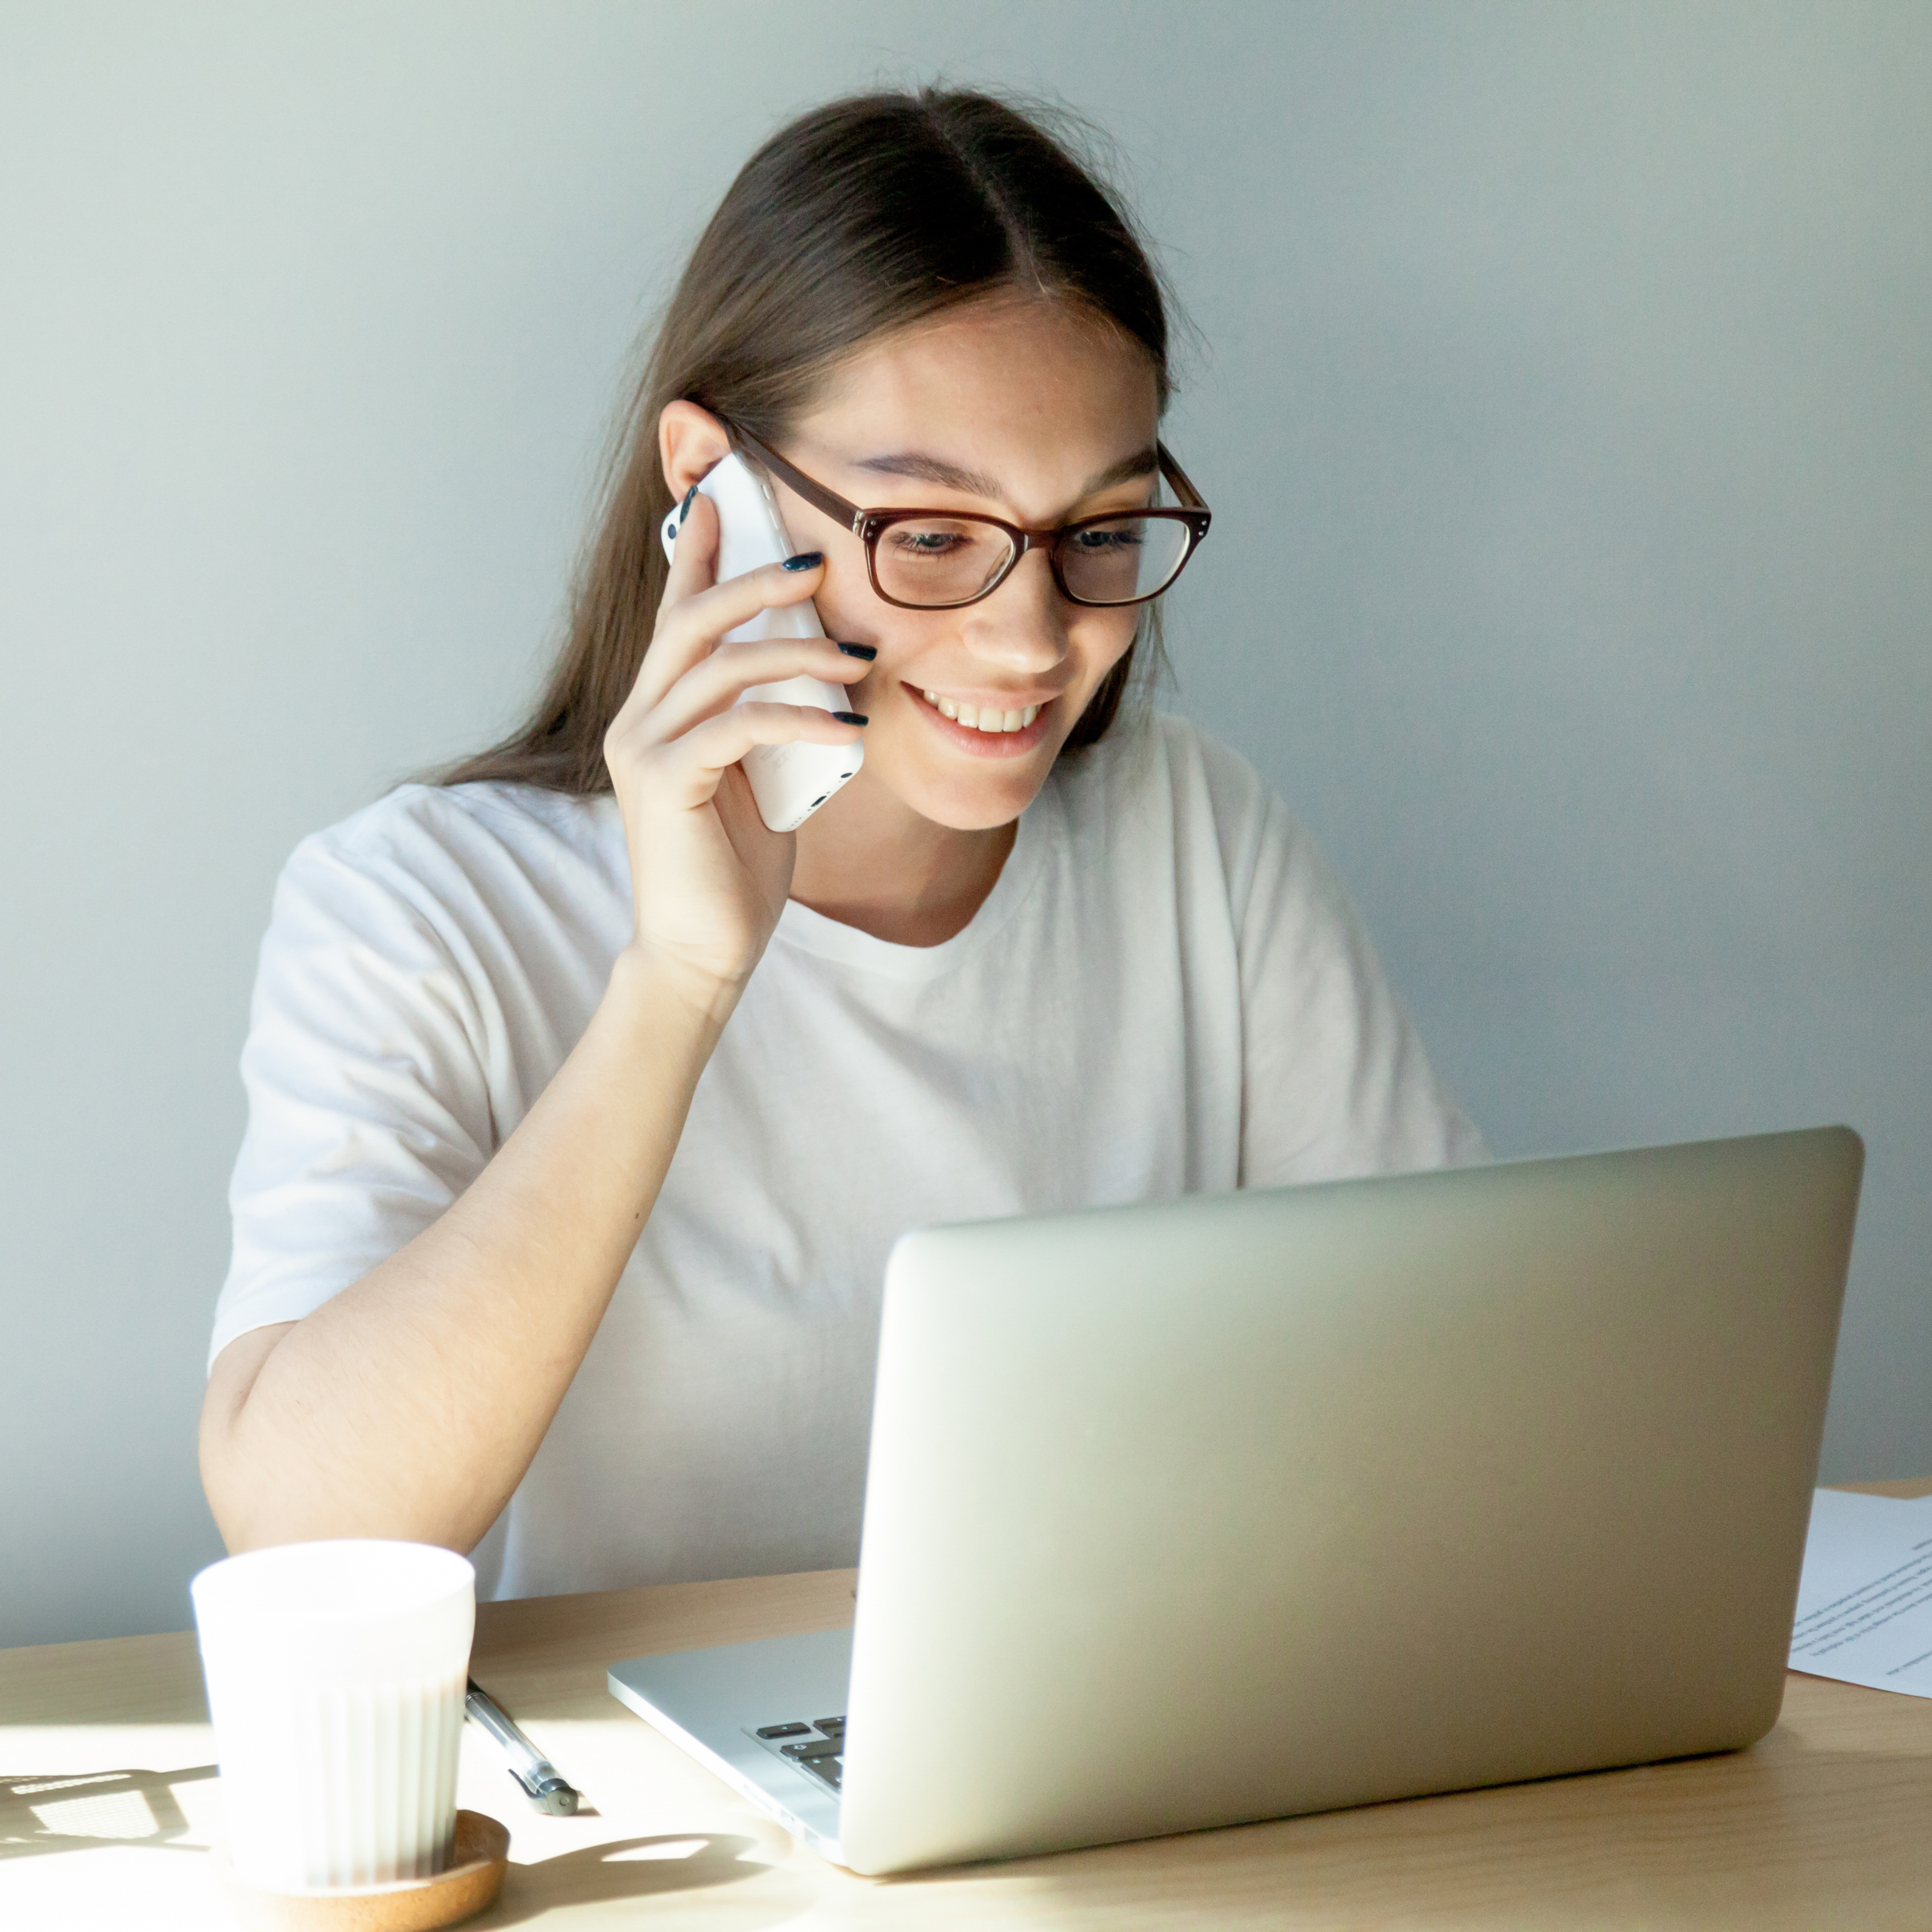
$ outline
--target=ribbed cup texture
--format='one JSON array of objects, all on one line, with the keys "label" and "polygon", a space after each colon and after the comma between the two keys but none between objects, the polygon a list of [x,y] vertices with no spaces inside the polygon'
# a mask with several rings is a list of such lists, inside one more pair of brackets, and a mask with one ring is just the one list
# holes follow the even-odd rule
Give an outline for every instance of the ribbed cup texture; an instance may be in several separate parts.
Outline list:
[{"label": "ribbed cup texture", "polygon": [[209,1683],[220,1746],[224,1804],[231,1859],[239,1875],[269,1887],[335,1887],[431,1877],[446,1867],[454,1834],[456,1783],[466,1678],[462,1671],[441,1678],[303,1685],[266,1692],[258,1684]]}]

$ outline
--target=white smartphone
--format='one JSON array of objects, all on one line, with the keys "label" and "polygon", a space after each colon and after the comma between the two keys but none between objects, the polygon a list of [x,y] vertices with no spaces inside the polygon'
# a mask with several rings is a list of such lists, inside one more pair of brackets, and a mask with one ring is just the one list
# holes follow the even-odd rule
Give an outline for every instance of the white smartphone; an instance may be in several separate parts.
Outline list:
[{"label": "white smartphone", "polygon": [[[829,746],[803,743],[755,746],[742,761],[764,824],[774,832],[792,831],[857,772],[864,761],[863,742]],[[721,582],[795,554],[768,484],[743,459],[732,453],[716,465],[697,486],[716,507],[721,531],[715,576]],[[722,641],[824,636],[813,603],[768,609],[726,635]],[[747,689],[739,701],[765,700],[843,711],[851,707],[842,687],[801,676]],[[681,520],[675,506],[662,525],[662,537],[667,557],[674,554]]]}]

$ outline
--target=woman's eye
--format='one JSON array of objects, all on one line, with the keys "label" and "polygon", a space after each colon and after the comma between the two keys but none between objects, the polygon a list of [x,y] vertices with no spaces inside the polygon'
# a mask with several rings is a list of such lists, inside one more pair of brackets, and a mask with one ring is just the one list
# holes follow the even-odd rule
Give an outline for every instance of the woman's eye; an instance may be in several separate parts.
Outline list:
[{"label": "woman's eye", "polygon": [[1146,541],[1141,525],[1103,526],[1079,531],[1073,537],[1074,547],[1085,555],[1099,556],[1116,555],[1142,547]]},{"label": "woman's eye", "polygon": [[931,529],[912,528],[894,532],[894,546],[910,558],[935,558],[949,555],[971,540],[957,534]]}]

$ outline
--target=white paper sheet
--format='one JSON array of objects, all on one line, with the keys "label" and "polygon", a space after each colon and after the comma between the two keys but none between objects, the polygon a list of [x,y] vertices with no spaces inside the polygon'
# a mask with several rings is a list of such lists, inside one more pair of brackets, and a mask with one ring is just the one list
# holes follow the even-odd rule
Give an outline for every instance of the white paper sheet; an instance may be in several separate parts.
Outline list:
[{"label": "white paper sheet", "polygon": [[1820,1489],[1814,1495],[1789,1660],[1792,1669],[1910,1695],[1932,1698],[1932,1497],[1909,1500]]}]

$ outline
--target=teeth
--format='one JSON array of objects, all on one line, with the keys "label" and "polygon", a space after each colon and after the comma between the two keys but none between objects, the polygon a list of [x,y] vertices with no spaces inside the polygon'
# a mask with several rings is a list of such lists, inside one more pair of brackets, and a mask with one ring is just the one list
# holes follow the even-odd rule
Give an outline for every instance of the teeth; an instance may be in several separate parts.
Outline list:
[{"label": "teeth", "polygon": [[968,728],[992,734],[1009,733],[1027,728],[1037,719],[1041,706],[1034,704],[1020,709],[998,710],[989,707],[981,709],[969,703],[960,704],[931,690],[922,691],[923,698],[946,716]]}]

